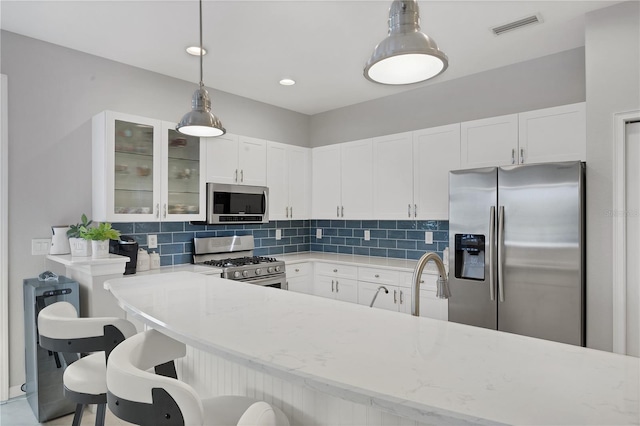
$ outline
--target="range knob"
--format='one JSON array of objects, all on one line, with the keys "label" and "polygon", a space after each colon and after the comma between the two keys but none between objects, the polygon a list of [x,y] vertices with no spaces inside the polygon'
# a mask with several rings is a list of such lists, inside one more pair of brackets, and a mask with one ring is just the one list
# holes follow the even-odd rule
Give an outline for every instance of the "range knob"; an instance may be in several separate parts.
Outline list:
[{"label": "range knob", "polygon": [[242,273],[243,277],[248,277],[249,275],[249,271],[245,270]]},{"label": "range knob", "polygon": [[261,268],[257,268],[255,271],[256,276],[257,275],[260,275],[262,273],[262,269]]},{"label": "range knob", "polygon": [[280,272],[281,270],[281,266],[275,266],[275,270],[276,272]]},{"label": "range knob", "polygon": [[273,273],[274,271],[274,267],[270,266],[269,268],[268,266],[268,270],[267,268],[268,273]]},{"label": "range knob", "polygon": [[240,271],[236,271],[233,273],[233,277],[236,278],[240,278],[241,274]]}]

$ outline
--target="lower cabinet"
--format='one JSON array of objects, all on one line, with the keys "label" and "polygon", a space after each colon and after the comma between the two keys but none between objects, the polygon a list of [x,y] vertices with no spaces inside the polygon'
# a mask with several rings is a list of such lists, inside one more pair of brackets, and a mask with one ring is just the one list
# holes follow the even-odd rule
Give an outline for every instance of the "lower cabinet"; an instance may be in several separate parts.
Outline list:
[{"label": "lower cabinet", "polygon": [[411,289],[397,286],[387,285],[380,285],[376,283],[358,281],[358,287],[359,295],[358,303],[363,305],[370,306],[375,296],[375,301],[372,307],[377,308],[406,313],[410,313],[410,308],[411,298],[410,300]]},{"label": "lower cabinet", "polygon": [[286,265],[286,278],[288,286],[288,290],[290,291],[308,294],[312,292],[312,283],[313,279],[312,268],[312,263],[307,262],[305,263],[298,263],[290,265]]},{"label": "lower cabinet", "polygon": [[358,303],[358,292],[357,267],[348,265],[324,263],[316,263],[313,284],[312,294],[323,297],[355,303]]},{"label": "lower cabinet", "polygon": [[[420,292],[420,316],[447,321],[448,319],[448,299],[440,299],[436,297],[436,286],[438,275],[436,274],[427,274],[423,273],[421,281]],[[413,274],[405,272],[403,275],[402,280],[410,289],[412,285]],[[409,314],[410,312],[410,302],[409,304]]]}]

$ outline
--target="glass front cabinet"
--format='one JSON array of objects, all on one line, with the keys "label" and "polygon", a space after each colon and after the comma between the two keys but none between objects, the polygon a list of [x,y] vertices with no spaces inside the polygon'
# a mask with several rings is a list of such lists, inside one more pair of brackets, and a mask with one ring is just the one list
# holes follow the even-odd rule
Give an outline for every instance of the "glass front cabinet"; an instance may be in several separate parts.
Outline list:
[{"label": "glass front cabinet", "polygon": [[92,126],[93,132],[92,160],[93,166],[93,219],[97,221],[128,222],[161,221],[197,221],[205,219],[205,177],[201,160],[205,158],[204,143],[200,138],[183,135],[175,130],[175,123],[167,122],[109,111],[104,111],[93,118]]}]

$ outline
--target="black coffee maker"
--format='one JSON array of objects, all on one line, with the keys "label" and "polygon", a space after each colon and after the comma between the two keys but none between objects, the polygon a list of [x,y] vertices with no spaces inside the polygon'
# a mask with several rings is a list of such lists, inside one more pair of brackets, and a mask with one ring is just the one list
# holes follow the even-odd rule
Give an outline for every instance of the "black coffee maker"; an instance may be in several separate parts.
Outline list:
[{"label": "black coffee maker", "polygon": [[124,275],[136,274],[136,269],[138,248],[138,244],[131,236],[121,236],[119,240],[110,240],[109,248],[109,252],[115,254],[129,257],[131,259],[126,263]]}]

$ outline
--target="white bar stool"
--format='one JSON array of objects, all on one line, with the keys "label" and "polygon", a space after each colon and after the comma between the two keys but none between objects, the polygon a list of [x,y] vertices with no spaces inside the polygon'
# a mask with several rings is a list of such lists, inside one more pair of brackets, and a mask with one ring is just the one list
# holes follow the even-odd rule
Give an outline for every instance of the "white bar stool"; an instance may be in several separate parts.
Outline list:
[{"label": "white bar stool", "polygon": [[[289,422],[285,414],[278,408],[264,402],[242,396],[224,396],[202,399],[192,387],[177,379],[174,368],[168,368],[169,363],[173,366],[173,360],[186,356],[186,345],[155,330],[148,330],[124,341],[112,351],[107,364],[107,399],[109,408],[114,415],[128,422],[140,425],[197,425],[288,426]],[[154,374],[148,370],[158,365],[164,365],[164,373]]]},{"label": "white bar stool", "polygon": [[[112,349],[124,340],[136,333],[135,326],[128,321],[115,317],[89,318],[79,318],[76,309],[72,304],[63,301],[54,303],[42,309],[38,316],[39,344],[45,349],[62,354],[68,365],[63,374],[64,396],[77,403],[72,425],[80,426],[85,404],[98,404],[95,422],[96,426],[103,426],[106,407],[106,361]],[[91,354],[78,359],[79,355],[91,352]]]}]

